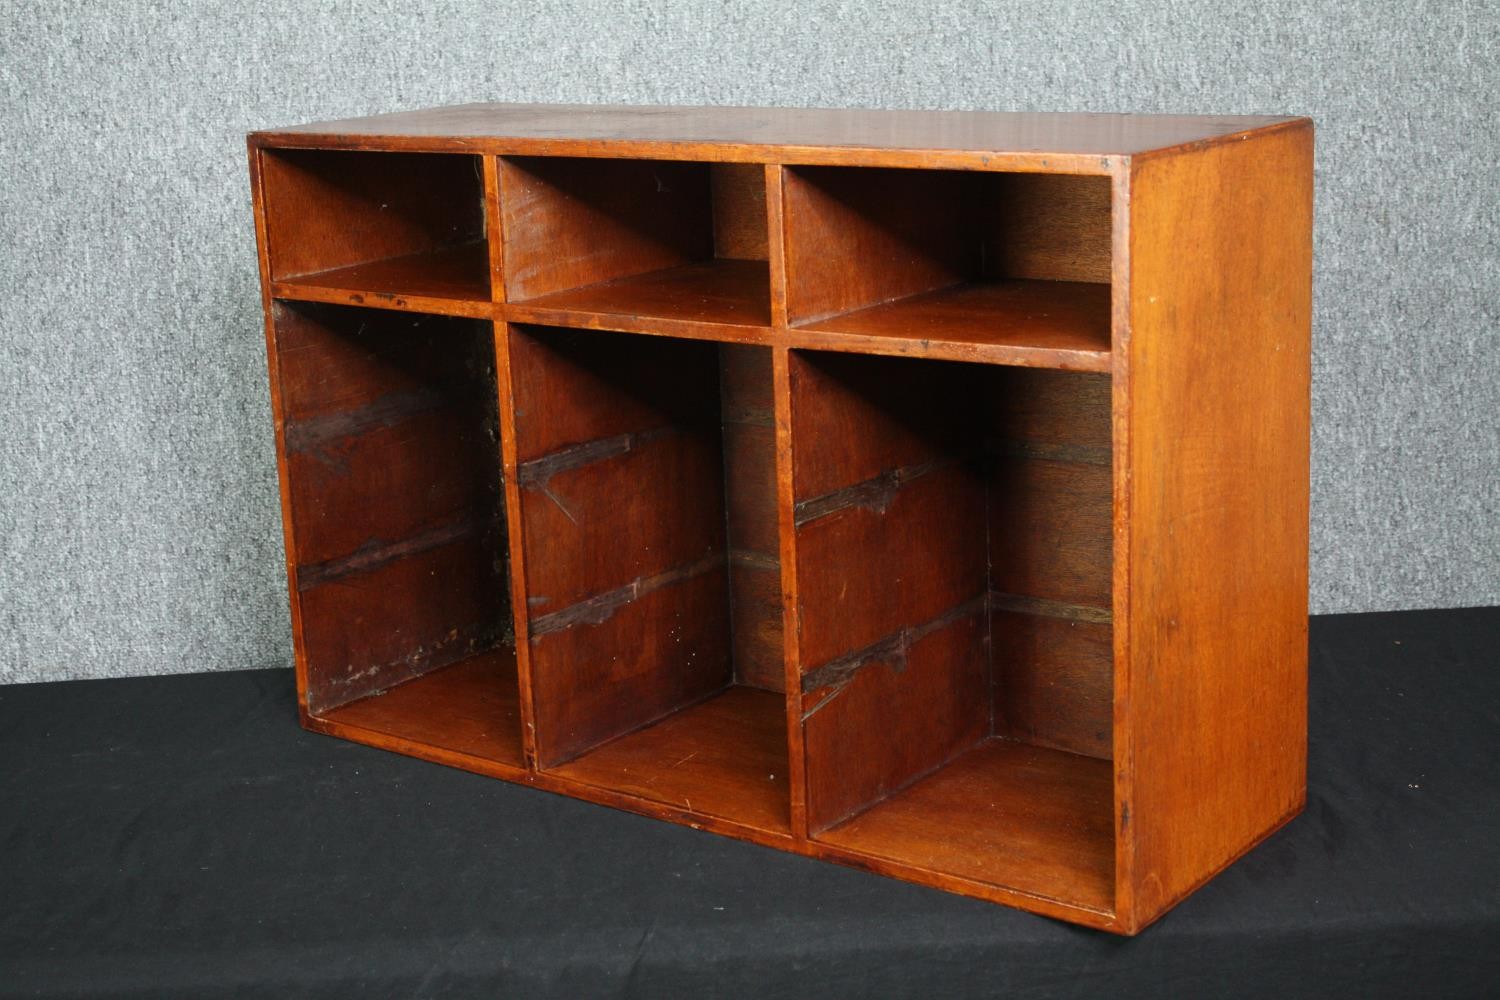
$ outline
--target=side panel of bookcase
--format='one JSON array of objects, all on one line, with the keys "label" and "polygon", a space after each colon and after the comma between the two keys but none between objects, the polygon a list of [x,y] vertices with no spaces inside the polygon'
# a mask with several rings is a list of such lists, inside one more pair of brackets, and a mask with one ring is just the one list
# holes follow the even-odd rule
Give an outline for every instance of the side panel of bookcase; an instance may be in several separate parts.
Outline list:
[{"label": "side panel of bookcase", "polygon": [[1134,161],[1129,195],[1128,366],[1129,656],[1119,677],[1125,724],[1116,731],[1121,813],[1120,918],[1128,931],[1143,926],[1299,811],[1305,799],[1312,130],[1301,123],[1251,138]]}]

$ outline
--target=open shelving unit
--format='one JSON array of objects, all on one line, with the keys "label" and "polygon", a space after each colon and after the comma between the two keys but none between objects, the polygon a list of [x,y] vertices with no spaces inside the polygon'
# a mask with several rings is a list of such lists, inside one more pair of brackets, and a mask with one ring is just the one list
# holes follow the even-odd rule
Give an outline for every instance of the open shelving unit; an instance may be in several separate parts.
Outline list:
[{"label": "open shelving unit", "polygon": [[871,353],[906,353],[917,331],[928,356],[1108,372],[1110,365],[1111,191],[1109,177],[834,167],[788,168],[783,183],[786,227],[798,237],[787,242],[787,269],[800,279],[788,284],[788,321],[806,331],[832,334]]},{"label": "open shelving unit", "polygon": [[255,133],[250,140],[302,722],[316,731],[1109,930],[1133,934],[1299,811],[1304,793],[1310,133],[1306,120],[533,107],[490,105]]}]

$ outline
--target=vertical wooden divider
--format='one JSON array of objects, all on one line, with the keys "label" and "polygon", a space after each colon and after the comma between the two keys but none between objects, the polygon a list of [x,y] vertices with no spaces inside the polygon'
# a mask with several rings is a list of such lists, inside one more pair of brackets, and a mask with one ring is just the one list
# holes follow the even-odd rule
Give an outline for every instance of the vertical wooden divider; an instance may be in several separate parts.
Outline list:
[{"label": "vertical wooden divider", "polygon": [[262,302],[269,385],[278,478],[278,489],[285,555],[284,560],[288,588],[299,718],[304,726],[310,721],[307,703],[308,680],[301,604],[297,579],[296,552],[285,444],[284,411],[279,374],[279,356],[276,341],[268,235],[267,207],[262,167],[265,154],[259,146],[251,142],[247,145]]},{"label": "vertical wooden divider", "polygon": [[1112,613],[1113,694],[1111,739],[1113,772],[1112,817],[1115,839],[1115,911],[1123,926],[1130,927],[1135,920],[1135,853],[1130,821],[1134,759],[1130,711],[1132,683],[1130,560],[1132,539],[1129,479],[1131,472],[1130,362],[1131,298],[1131,172],[1127,164],[1117,166],[1112,174],[1111,267],[1111,381]]},{"label": "vertical wooden divider", "polygon": [[491,301],[496,304],[497,317],[493,325],[498,418],[502,459],[502,474],[508,541],[508,562],[523,755],[528,772],[536,769],[535,713],[532,694],[528,607],[524,549],[517,467],[515,412],[511,362],[509,325],[499,313],[499,306],[506,301],[504,230],[501,207],[500,158],[487,154],[483,159],[485,226],[491,276]]},{"label": "vertical wooden divider", "polygon": [[784,184],[785,168],[779,164],[772,163],[765,166],[765,201],[767,213],[769,280],[772,323],[775,328],[784,329],[789,325],[788,306],[788,283],[784,197]]},{"label": "vertical wooden divider", "polygon": [[[790,823],[793,836],[799,839],[807,837],[806,766],[802,725],[796,561],[796,543],[792,473],[795,443],[792,434],[789,348],[782,346],[772,347],[773,373],[773,401],[776,448],[776,489],[782,604],[790,807]],[[783,185],[785,168],[776,162],[765,165],[765,180],[772,325],[780,331],[788,328],[788,283]]]}]

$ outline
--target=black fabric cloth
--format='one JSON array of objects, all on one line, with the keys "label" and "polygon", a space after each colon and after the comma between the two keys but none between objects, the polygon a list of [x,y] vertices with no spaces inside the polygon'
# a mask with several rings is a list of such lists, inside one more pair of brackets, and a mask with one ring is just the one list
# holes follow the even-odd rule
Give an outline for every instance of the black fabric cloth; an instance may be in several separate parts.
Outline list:
[{"label": "black fabric cloth", "polygon": [[1278,997],[1497,996],[1500,977],[1500,609],[1322,617],[1312,623],[1310,794],[1307,812],[1132,941],[303,732],[296,726],[292,676],[283,670],[0,687],[0,995],[185,997],[716,996]]}]

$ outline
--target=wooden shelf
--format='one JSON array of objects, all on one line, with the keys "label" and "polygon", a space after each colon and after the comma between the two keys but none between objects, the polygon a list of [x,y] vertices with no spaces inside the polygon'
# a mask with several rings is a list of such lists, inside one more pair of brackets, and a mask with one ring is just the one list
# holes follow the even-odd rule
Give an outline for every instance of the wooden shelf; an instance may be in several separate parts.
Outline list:
[{"label": "wooden shelf", "polygon": [[990,740],[972,749],[844,823],[816,835],[816,839],[853,852],[1103,912],[1114,909],[1114,837],[1112,807],[1112,764],[1108,761],[1001,740]]},{"label": "wooden shelf", "polygon": [[440,763],[1118,933],[1135,934],[1300,809],[1304,797],[1311,136],[1307,120],[656,109],[476,107],[252,134],[250,165],[266,320],[300,705],[308,728]]},{"label": "wooden shelf", "polygon": [[1108,284],[1031,280],[1010,280],[957,285],[903,298],[802,325],[795,332],[800,343],[816,348],[1084,371],[1110,370],[1111,290]]},{"label": "wooden shelf", "polygon": [[558,292],[507,305],[507,314],[516,321],[550,325],[756,343],[765,342],[771,322],[769,268],[765,261],[712,258]]},{"label": "wooden shelf", "polygon": [[576,782],[630,794],[698,814],[725,819],[771,833],[790,834],[785,704],[781,694],[735,685],[705,701],[676,712],[659,721],[600,746],[576,760],[550,770],[550,774]]},{"label": "wooden shelf", "polygon": [[488,247],[485,242],[481,241],[441,249],[397,256],[273,281],[272,294],[278,298],[487,319],[493,314],[490,291]]},{"label": "wooden shelf", "polygon": [[414,748],[432,747],[519,769],[524,767],[520,733],[519,693],[514,649],[502,646],[412,679],[386,691],[319,714],[320,721],[401,740]]}]

